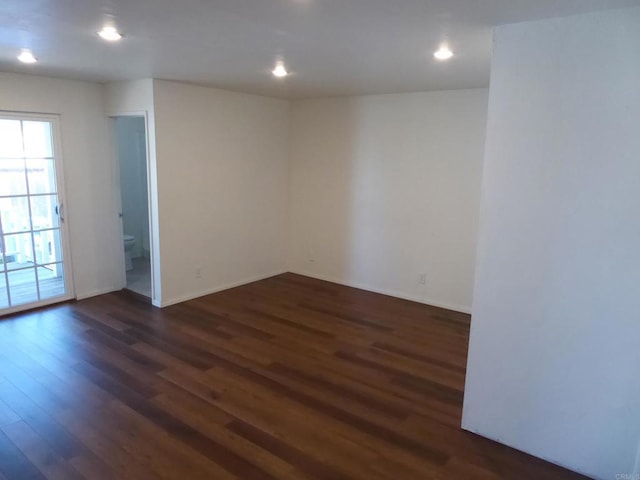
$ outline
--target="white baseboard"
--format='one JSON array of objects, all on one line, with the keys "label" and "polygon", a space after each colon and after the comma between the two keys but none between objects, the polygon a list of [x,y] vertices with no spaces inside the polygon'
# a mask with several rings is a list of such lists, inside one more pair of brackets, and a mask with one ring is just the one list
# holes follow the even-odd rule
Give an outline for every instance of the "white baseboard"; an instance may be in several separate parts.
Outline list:
[{"label": "white baseboard", "polygon": [[[566,469],[596,480],[607,480],[604,478],[595,476],[591,473],[585,471],[572,466],[570,466],[551,457],[543,455],[538,452],[529,451],[522,448],[515,443],[509,441],[505,441],[504,439],[485,434],[476,430],[463,422],[462,427],[461,425],[462,430],[472,433],[475,435],[485,438],[518,451],[537,458]],[[632,475],[630,478],[634,478]]]},{"label": "white baseboard", "polygon": [[276,276],[287,272],[287,269],[282,269],[268,274],[251,277],[227,284],[219,286],[196,293],[186,295],[181,297],[168,300],[163,300],[159,306],[163,308],[197,298],[216,293],[226,290],[262,280]]},{"label": "white baseboard", "polygon": [[76,299],[81,300],[93,297],[110,293],[122,290],[122,287],[111,286],[107,288],[95,290],[87,292],[76,294]]},{"label": "white baseboard", "polygon": [[[456,305],[438,301],[433,299],[408,295],[402,292],[377,288],[373,286],[322,275],[302,270],[292,269],[283,269],[266,274],[247,278],[177,298],[163,301],[158,305],[154,301],[154,305],[163,308],[197,298],[269,278],[285,273],[289,272],[325,281],[390,296],[467,314],[471,314],[471,308],[467,306]],[[75,297],[80,300],[121,290],[121,287],[111,287],[79,294]]]},{"label": "white baseboard", "polygon": [[445,309],[467,314],[471,314],[471,307],[440,302],[433,299],[408,295],[402,292],[390,290],[381,289],[364,284],[326,276],[319,275],[314,273],[301,270],[296,270],[290,269],[289,272],[337,284],[359,289],[381,294],[432,306]]}]

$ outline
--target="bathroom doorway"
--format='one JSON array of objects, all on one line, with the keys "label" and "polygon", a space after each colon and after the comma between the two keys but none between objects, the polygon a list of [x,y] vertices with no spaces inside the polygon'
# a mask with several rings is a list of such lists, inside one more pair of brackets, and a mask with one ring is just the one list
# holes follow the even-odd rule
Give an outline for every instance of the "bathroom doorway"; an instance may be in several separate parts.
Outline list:
[{"label": "bathroom doorway", "polygon": [[150,225],[146,120],[144,116],[113,116],[113,130],[115,135],[117,164],[119,174],[120,194],[120,216],[122,228],[122,245],[124,256],[124,268],[126,279],[126,288],[150,301],[153,296],[152,286]]}]

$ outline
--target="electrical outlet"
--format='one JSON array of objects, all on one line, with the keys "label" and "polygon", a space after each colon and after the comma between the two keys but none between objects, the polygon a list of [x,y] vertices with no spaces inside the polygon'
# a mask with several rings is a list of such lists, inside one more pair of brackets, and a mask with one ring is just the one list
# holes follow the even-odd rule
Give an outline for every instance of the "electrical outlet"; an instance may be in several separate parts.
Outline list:
[{"label": "electrical outlet", "polygon": [[202,278],[202,271],[201,267],[196,267],[195,270],[195,278],[198,279]]},{"label": "electrical outlet", "polygon": [[419,277],[418,282],[420,285],[426,285],[427,276],[426,273],[420,273]]}]

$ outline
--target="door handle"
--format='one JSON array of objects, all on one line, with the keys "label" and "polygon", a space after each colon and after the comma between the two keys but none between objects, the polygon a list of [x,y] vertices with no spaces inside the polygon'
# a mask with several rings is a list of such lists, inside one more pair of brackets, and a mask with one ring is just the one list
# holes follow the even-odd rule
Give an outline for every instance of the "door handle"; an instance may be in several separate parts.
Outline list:
[{"label": "door handle", "polygon": [[65,219],[64,212],[64,205],[65,204],[61,203],[56,207],[56,213],[58,214],[60,222],[63,223],[64,223]]}]

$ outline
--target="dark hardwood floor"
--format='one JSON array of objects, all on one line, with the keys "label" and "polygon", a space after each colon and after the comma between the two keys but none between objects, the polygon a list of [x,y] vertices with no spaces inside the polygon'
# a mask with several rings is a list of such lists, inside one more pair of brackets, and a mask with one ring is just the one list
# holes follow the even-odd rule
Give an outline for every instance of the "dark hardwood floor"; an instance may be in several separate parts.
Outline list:
[{"label": "dark hardwood floor", "polygon": [[289,274],[284,275],[160,310],[119,292],[0,320],[0,479],[257,479],[465,479],[572,479],[585,478],[459,429],[470,316]]}]

